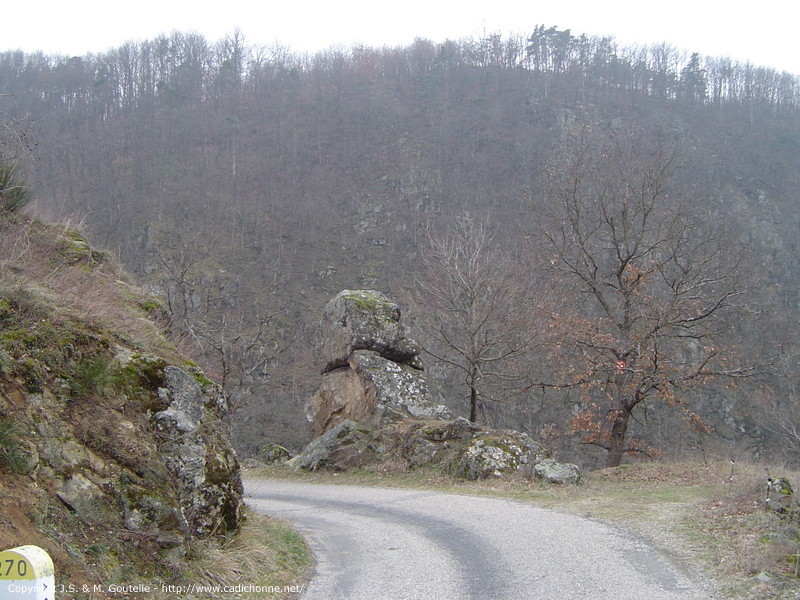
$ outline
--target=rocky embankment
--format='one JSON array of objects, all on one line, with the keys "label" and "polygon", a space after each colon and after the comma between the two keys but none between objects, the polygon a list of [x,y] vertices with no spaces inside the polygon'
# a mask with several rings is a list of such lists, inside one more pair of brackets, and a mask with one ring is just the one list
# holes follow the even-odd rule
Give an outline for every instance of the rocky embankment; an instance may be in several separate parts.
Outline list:
[{"label": "rocky embankment", "polygon": [[228,440],[228,409],[220,388],[167,342],[152,319],[163,311],[159,302],[130,285],[108,256],[91,248],[78,234],[13,215],[0,215],[0,502],[0,542],[5,548],[30,543],[44,547],[54,558],[59,579],[73,585],[139,581],[173,577],[180,570],[194,540],[237,530],[241,518],[242,492],[238,460]]}]

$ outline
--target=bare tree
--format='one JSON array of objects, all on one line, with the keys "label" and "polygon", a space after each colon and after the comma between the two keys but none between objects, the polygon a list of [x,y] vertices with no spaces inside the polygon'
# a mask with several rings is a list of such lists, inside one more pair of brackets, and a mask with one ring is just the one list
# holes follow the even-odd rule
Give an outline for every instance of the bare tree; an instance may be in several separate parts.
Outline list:
[{"label": "bare tree", "polygon": [[573,420],[573,429],[584,433],[583,442],[607,450],[607,466],[618,466],[625,453],[644,450],[628,438],[628,428],[635,411],[649,401],[659,401],[679,411],[690,426],[705,427],[686,402],[685,390],[719,376],[745,377],[753,370],[736,366],[732,358],[733,346],[724,343],[738,302],[744,292],[742,247],[731,232],[714,224],[718,216],[702,211],[695,201],[670,189],[681,166],[678,151],[649,143],[641,131],[626,125],[607,134],[585,129],[565,142],[551,157],[543,183],[551,213],[540,216],[541,234],[551,252],[553,269],[564,279],[563,313],[571,313],[576,322],[560,346],[569,372],[562,373],[561,384],[584,388],[583,407]]},{"label": "bare tree", "polygon": [[300,329],[290,340],[281,340],[275,335],[276,321],[286,312],[282,310],[264,314],[256,307],[252,307],[252,311],[246,314],[242,312],[234,314],[223,313],[213,320],[208,314],[205,321],[198,321],[192,324],[192,333],[209,371],[218,381],[229,404],[231,417],[242,407],[241,392],[248,387],[248,382],[260,378],[264,378],[269,364],[290,348],[302,332]]},{"label": "bare tree", "polygon": [[[776,338],[783,338],[784,350],[772,373],[769,384],[758,388],[761,412],[758,417],[759,425],[775,436],[784,459],[791,463],[797,463],[800,456],[800,383],[797,378],[798,350],[793,342],[797,337],[796,326],[784,327],[784,331],[774,334]],[[788,318],[783,323],[792,323]]]},{"label": "bare tree", "polygon": [[272,271],[272,280],[265,283],[257,299],[250,296],[239,278],[223,269],[215,269],[207,263],[210,259],[214,240],[192,238],[187,241],[186,236],[176,235],[170,243],[155,248],[155,253],[163,267],[162,292],[167,304],[172,337],[180,347],[196,357],[206,371],[221,385],[232,415],[240,408],[242,392],[254,380],[265,379],[271,363],[288,350],[304,331],[299,327],[292,336],[280,335],[281,322],[286,313],[284,308],[275,308],[279,266],[277,261],[264,271]]},{"label": "bare tree", "polygon": [[502,396],[504,390],[523,387],[523,377],[519,367],[524,363],[521,359],[542,341],[533,328],[544,321],[537,316],[536,296],[528,285],[530,273],[526,273],[515,254],[498,246],[486,225],[471,218],[463,218],[445,232],[429,232],[427,246],[422,255],[423,270],[417,281],[417,310],[433,343],[422,346],[427,353],[460,372],[469,397],[470,421],[478,421],[480,407],[485,400]]}]

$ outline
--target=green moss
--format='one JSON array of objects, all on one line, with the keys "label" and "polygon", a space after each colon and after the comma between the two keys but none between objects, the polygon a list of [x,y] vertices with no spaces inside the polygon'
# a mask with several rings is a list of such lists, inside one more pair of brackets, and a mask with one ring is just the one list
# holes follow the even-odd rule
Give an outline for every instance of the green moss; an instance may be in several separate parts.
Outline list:
[{"label": "green moss", "polygon": [[109,257],[108,252],[95,250],[91,246],[81,235],[74,231],[64,231],[61,237],[59,251],[61,256],[67,264],[71,265],[81,263],[86,266],[93,266],[107,261]]},{"label": "green moss", "polygon": [[43,365],[39,362],[30,357],[26,357],[14,363],[13,374],[20,376],[25,382],[28,391],[34,393],[41,393],[43,389],[46,373]]},{"label": "green moss", "polygon": [[358,290],[356,291],[348,291],[342,296],[343,300],[351,304],[360,310],[369,313],[380,324],[398,322],[400,315],[397,306],[380,293],[369,290]]},{"label": "green moss", "polygon": [[166,323],[169,321],[170,317],[169,309],[161,299],[153,296],[139,296],[133,299],[133,303],[147,315],[151,319],[157,322]]},{"label": "green moss", "polygon": [[278,444],[268,443],[258,452],[257,459],[267,464],[272,464],[285,462],[291,457],[291,453],[285,447]]},{"label": "green moss", "polygon": [[375,292],[368,290],[359,290],[355,291],[350,291],[342,296],[343,298],[363,310],[368,310],[372,311],[381,310],[391,305],[390,303]]},{"label": "green moss", "polygon": [[226,486],[231,480],[231,470],[230,465],[233,461],[228,451],[224,450],[222,445],[216,444],[208,444],[206,455],[206,481],[211,484],[217,486]]},{"label": "green moss", "polygon": [[196,380],[203,390],[209,387],[215,387],[218,385],[206,376],[202,369],[190,361],[184,364],[185,370]]},{"label": "green moss", "polygon": [[36,346],[39,338],[35,331],[27,328],[21,328],[19,329],[12,329],[4,332],[0,338],[0,340],[10,348],[16,347],[21,348],[31,348]]},{"label": "green moss", "polygon": [[137,403],[142,411],[152,413],[167,409],[167,401],[157,393],[158,389],[164,387],[164,368],[171,364],[163,358],[151,354],[141,353],[135,353],[124,367],[118,369],[119,378],[115,389],[126,396],[129,404]]},{"label": "green moss", "polygon": [[164,302],[159,298],[152,296],[140,299],[136,302],[137,306],[146,312],[155,312],[160,310],[164,308],[165,306]]},{"label": "green moss", "polygon": [[164,488],[160,490],[156,487],[145,487],[135,484],[127,477],[121,476],[117,483],[121,499],[127,510],[135,509],[146,519],[156,524],[162,529],[175,530],[180,530],[181,524],[179,516],[175,508],[178,502],[176,497],[165,497]]},{"label": "green moss", "polygon": [[148,354],[142,354],[138,353],[133,356],[130,364],[128,368],[132,370],[132,372],[141,377],[153,387],[158,387],[162,386],[164,378],[164,368],[169,364],[166,360],[160,357]]},{"label": "green moss", "polygon": [[24,323],[31,323],[48,317],[52,312],[39,293],[19,287],[5,290],[0,298],[0,325],[12,327]]}]

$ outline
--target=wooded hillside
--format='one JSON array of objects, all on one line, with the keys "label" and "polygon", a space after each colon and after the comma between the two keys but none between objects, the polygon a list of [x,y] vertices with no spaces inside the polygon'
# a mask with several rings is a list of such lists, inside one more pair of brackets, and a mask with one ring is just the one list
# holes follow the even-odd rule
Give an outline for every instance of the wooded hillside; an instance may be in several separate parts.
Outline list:
[{"label": "wooded hillside", "polygon": [[[746,64],[686,53],[667,45],[623,49],[611,38],[589,38],[538,25],[528,37],[487,36],[438,44],[418,39],[411,47],[338,49],[302,57],[278,47],[252,46],[237,33],[215,43],[188,32],[127,44],[101,55],[61,57],[11,52],[0,54],[0,112],[7,126],[28,131],[32,146],[37,215],[82,226],[93,243],[116,251],[125,265],[168,304],[176,337],[217,375],[238,405],[237,445],[248,455],[268,440],[298,446],[304,441],[302,407],[319,381],[313,353],[313,328],[323,304],[341,289],[374,288],[400,300],[413,296],[429,229],[446,227],[466,215],[488,224],[499,247],[521,249],[537,238],[535,217],[549,210],[542,169],[565,138],[587,128],[603,132],[633,126],[651,143],[678,149],[683,159],[673,185],[711,222],[724,214],[732,230],[730,248],[748,248],[750,281],[740,317],[731,326],[731,348],[747,349],[751,364],[771,364],[768,375],[692,392],[685,398],[712,428],[711,436],[688,432],[674,417],[654,407],[632,426],[654,447],[668,453],[711,449],[720,453],[783,452],[796,457],[798,437],[789,426],[797,413],[797,329],[800,294],[798,260],[800,177],[800,77]],[[545,435],[565,453],[593,452],[579,447],[568,423],[580,408],[578,393],[531,386],[499,403],[485,397],[485,415],[495,426],[523,428]],[[429,372],[442,381],[446,402],[466,415],[469,391],[445,366],[429,359]]]}]

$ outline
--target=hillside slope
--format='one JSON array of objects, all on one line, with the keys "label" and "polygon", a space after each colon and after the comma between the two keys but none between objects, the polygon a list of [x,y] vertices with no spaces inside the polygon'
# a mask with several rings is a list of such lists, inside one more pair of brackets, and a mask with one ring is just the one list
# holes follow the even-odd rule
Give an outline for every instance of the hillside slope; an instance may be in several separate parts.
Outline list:
[{"label": "hillside slope", "polygon": [[227,405],[219,387],[173,350],[153,320],[163,309],[160,303],[129,284],[107,255],[92,248],[75,232],[8,213],[0,213],[0,509],[4,515],[0,529],[0,545],[5,548],[31,543],[44,547],[54,557],[57,583],[66,599],[85,585],[103,590],[116,583],[175,580],[186,567],[186,557],[196,540],[237,530],[240,520],[242,489],[237,458],[227,439]]}]

